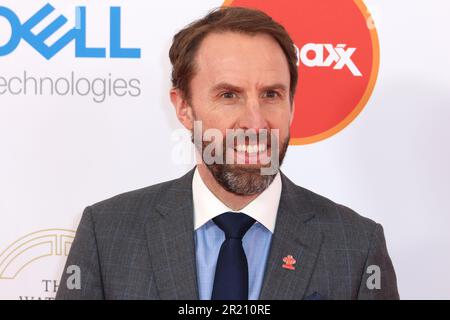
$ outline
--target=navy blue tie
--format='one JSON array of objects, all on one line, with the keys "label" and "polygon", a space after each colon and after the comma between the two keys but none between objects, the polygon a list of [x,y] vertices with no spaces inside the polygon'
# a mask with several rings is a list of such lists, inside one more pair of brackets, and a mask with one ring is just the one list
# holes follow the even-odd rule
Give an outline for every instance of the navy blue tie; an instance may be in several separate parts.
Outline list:
[{"label": "navy blue tie", "polygon": [[225,240],[221,246],[219,253],[215,275],[211,300],[248,300],[248,265],[246,256],[242,244],[242,238],[255,221],[254,219],[242,213],[232,212],[227,212],[212,219],[214,223],[225,232]]}]

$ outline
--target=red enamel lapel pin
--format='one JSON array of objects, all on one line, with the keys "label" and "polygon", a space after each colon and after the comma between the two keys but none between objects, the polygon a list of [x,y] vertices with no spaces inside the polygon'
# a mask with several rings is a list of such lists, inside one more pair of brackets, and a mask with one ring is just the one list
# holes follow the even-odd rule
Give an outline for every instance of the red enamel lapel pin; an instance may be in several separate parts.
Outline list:
[{"label": "red enamel lapel pin", "polygon": [[292,255],[289,255],[283,258],[283,260],[284,264],[282,266],[283,268],[291,270],[295,270],[295,266],[293,265],[297,262],[296,261]]}]

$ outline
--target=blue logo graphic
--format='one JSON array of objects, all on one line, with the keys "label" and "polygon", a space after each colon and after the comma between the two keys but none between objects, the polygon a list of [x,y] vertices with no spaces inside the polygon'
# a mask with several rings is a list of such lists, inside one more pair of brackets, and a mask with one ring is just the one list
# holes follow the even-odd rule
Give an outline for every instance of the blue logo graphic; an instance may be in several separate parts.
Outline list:
[{"label": "blue logo graphic", "polygon": [[[106,58],[106,48],[92,47],[88,48],[86,45],[86,7],[82,6],[76,8],[76,25],[50,46],[46,45],[45,41],[68,21],[62,14],[36,35],[30,31],[51,13],[55,10],[51,4],[46,4],[30,18],[22,24],[16,14],[8,8],[0,6],[0,17],[6,18],[10,25],[12,30],[10,39],[6,44],[0,47],[0,57],[8,55],[16,49],[22,39],[32,46],[39,53],[48,60],[54,56],[65,47],[73,40],[75,41],[75,56],[79,58]],[[141,51],[139,48],[121,48],[121,7],[110,7],[110,29],[109,58],[141,58]]]}]

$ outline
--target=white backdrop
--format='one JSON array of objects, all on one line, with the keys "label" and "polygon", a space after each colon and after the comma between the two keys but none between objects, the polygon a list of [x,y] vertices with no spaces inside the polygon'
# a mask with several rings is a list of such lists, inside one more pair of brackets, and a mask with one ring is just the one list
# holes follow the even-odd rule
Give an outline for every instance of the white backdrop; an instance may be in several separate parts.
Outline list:
[{"label": "white backdrop", "polygon": [[[178,177],[192,166],[173,162],[171,155],[177,144],[172,135],[180,128],[169,100],[170,72],[168,53],[173,33],[213,8],[221,5],[222,1],[181,1],[169,0],[157,2],[140,0],[114,1],[83,1],[59,0],[52,3],[56,10],[44,20],[47,24],[63,13],[68,23],[48,40],[57,40],[76,23],[75,6],[86,5],[87,46],[109,48],[109,6],[120,6],[122,18],[122,47],[141,48],[141,59],[96,59],[76,58],[73,41],[48,61],[23,40],[12,54],[0,56],[0,299],[43,299],[53,297],[70,243],[84,207],[119,193]],[[368,104],[357,118],[341,132],[323,141],[303,146],[290,146],[282,169],[296,183],[350,207],[383,225],[390,254],[396,269],[401,299],[450,299],[450,205],[448,201],[450,190],[450,125],[450,46],[446,34],[450,27],[450,2],[443,0],[365,0],[378,29],[381,58],[377,84]],[[121,97],[123,90],[102,100],[94,95],[43,93],[2,93],[2,78],[23,77],[25,71],[28,77],[71,78],[103,78],[134,83],[138,88]],[[48,2],[39,0],[0,0],[0,5],[9,8],[24,22]],[[8,21],[0,16],[0,47],[8,42],[11,32]]]}]

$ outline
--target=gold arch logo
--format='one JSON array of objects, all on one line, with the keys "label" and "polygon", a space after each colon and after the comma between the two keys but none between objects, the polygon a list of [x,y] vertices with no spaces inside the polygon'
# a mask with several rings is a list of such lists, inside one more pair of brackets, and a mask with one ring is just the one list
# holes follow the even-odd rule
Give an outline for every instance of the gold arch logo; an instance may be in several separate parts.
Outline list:
[{"label": "gold arch logo", "polygon": [[40,259],[51,256],[67,256],[70,250],[71,245],[75,236],[75,231],[66,229],[45,229],[30,233],[20,238],[9,245],[4,251],[0,253],[0,279],[15,279],[21,271],[34,262]]}]

